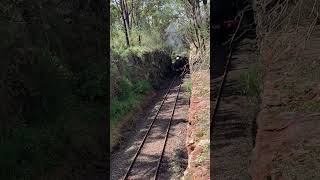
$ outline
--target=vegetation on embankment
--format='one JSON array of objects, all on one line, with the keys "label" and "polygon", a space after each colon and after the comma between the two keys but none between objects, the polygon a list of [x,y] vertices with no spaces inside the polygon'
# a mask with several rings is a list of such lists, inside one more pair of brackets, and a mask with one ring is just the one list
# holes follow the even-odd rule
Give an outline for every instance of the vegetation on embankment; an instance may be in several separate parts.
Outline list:
[{"label": "vegetation on embankment", "polygon": [[136,106],[139,106],[143,96],[149,92],[151,88],[151,86],[149,82],[144,80],[138,82],[137,84],[133,85],[129,81],[128,79],[122,79],[120,83],[120,89],[121,93],[120,97],[115,100],[111,103],[111,128],[113,128],[122,117],[130,111],[136,109]]},{"label": "vegetation on embankment", "polygon": [[255,63],[256,64],[251,64],[246,72],[240,76],[240,82],[243,95],[244,93],[249,98],[249,102],[252,106],[256,106],[255,107],[259,105],[259,99],[262,88],[261,85],[263,79],[262,78],[263,76],[261,64]]},{"label": "vegetation on embankment", "polygon": [[191,96],[192,90],[192,81],[190,80],[186,82],[187,83],[182,84],[182,88],[183,88],[188,92],[189,92]]},{"label": "vegetation on embankment", "polygon": [[158,50],[156,50],[149,52],[145,52],[138,54],[135,52],[129,51],[128,55],[122,56],[115,53],[111,56],[112,61],[111,64],[111,110],[110,108],[111,114],[111,128],[114,128],[122,119],[125,115],[132,111],[136,110],[141,104],[145,97],[152,89],[157,88],[163,81],[171,76],[171,60],[169,55],[162,51]]},{"label": "vegetation on embankment", "polygon": [[[1,15],[1,26],[0,35],[2,40],[0,44],[2,51],[0,71],[0,97],[1,101],[0,110],[0,179],[49,179],[53,178],[60,179],[87,179],[94,176],[104,179],[106,175],[97,172],[95,165],[105,161],[106,144],[105,140],[105,127],[102,125],[106,118],[105,111],[107,105],[106,98],[107,64],[103,52],[105,37],[105,32],[101,24],[105,22],[101,7],[105,6],[96,2],[63,2],[34,0],[28,1],[6,1],[1,1],[0,11]],[[102,169],[107,167],[101,163]]]}]

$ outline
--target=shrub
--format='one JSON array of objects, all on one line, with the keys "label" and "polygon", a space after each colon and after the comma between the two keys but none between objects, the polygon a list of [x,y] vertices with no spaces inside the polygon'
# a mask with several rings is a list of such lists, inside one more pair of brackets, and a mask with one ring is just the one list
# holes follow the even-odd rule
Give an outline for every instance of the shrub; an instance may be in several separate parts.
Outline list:
[{"label": "shrub", "polygon": [[240,83],[242,87],[242,92],[248,96],[249,97],[249,101],[254,104],[258,103],[258,100],[261,90],[262,73],[260,67],[259,69],[258,65],[251,65],[248,69],[248,70],[245,74],[241,75],[241,81]]},{"label": "shrub", "polygon": [[151,89],[151,85],[148,81],[144,80],[143,80],[141,81],[140,81],[133,86],[133,91],[136,93],[145,94],[147,92]]},{"label": "shrub", "polygon": [[123,100],[129,97],[131,92],[132,86],[131,82],[127,79],[129,78],[122,78],[119,85],[119,97],[117,97],[121,100]]},{"label": "shrub", "polygon": [[183,84],[183,88],[188,92],[191,93],[192,91],[192,83],[193,82],[189,81]]},{"label": "shrub", "polygon": [[114,99],[111,103],[110,111],[111,119],[111,127],[114,127],[119,121],[124,116],[131,111],[138,107],[141,102],[143,95],[150,91],[152,87],[151,86],[149,82],[144,80],[140,81],[139,81],[133,85],[130,82],[127,78],[123,78],[120,83],[120,95],[119,97]]}]

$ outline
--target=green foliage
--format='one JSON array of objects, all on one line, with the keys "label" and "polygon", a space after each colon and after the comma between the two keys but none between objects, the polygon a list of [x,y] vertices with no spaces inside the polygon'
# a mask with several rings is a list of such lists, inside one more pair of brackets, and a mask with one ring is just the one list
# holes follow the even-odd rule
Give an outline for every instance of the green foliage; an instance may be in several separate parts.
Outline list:
[{"label": "green foliage", "polygon": [[122,100],[128,98],[130,96],[132,88],[132,84],[131,83],[128,79],[129,78],[123,78],[123,80],[122,78],[120,82],[120,86],[119,90],[120,88],[119,99]]},{"label": "green foliage", "polygon": [[143,57],[141,56],[146,52],[146,48],[145,47],[137,46],[133,46],[127,49],[127,51],[131,54],[139,57]]},{"label": "green foliage", "polygon": [[257,64],[250,65],[248,69],[245,73],[240,76],[240,82],[242,93],[246,95],[247,97],[249,108],[248,115],[248,119],[249,119],[254,122],[256,118],[258,111],[259,113],[260,94],[262,90],[263,74],[263,70],[261,64],[257,63]]},{"label": "green foliage", "polygon": [[123,60],[127,60],[130,55],[133,55],[138,57],[142,57],[142,56],[147,50],[147,48],[140,46],[131,46],[130,48],[122,49],[117,49],[113,50],[115,54],[116,52]]},{"label": "green foliage", "polygon": [[149,82],[144,80],[140,81],[133,86],[133,91],[136,93],[142,94],[146,94],[146,92],[148,92],[152,88]]},{"label": "green foliage", "polygon": [[[128,54],[131,53],[141,57],[142,54],[147,51],[151,51],[157,49],[163,49],[165,48],[165,44],[161,37],[160,33],[154,30],[143,29],[139,31],[135,29],[132,30],[131,35],[131,43],[132,45],[128,48],[125,43],[124,38],[125,40],[125,36],[123,32],[116,28],[111,30],[111,48],[114,52],[119,54],[122,58],[124,58],[128,57]],[[138,38],[139,34],[141,34],[141,42],[139,45]]]},{"label": "green foliage", "polygon": [[129,6],[128,9],[132,20],[129,28],[128,26],[124,27],[121,15],[121,10],[115,1],[112,1],[111,6],[111,16],[112,20],[111,27],[111,49],[115,50],[120,49],[124,49],[123,50],[128,48],[126,43],[125,28],[128,33],[130,44],[130,46],[138,46],[143,47],[149,49],[161,49],[165,48],[165,32],[170,23],[178,18],[178,14],[175,0],[155,1],[149,1],[145,2],[141,1],[137,1],[125,0]]},{"label": "green foliage", "polygon": [[119,97],[111,102],[110,114],[111,118],[111,127],[114,127],[124,115],[138,107],[141,102],[143,95],[144,95],[151,90],[151,86],[149,82],[144,80],[140,81],[139,81],[133,85],[127,78],[123,78],[120,82],[120,93]]},{"label": "green foliage", "polygon": [[123,100],[115,100],[112,102],[111,103],[111,111],[110,115],[111,119],[111,128],[113,128],[119,121],[125,115],[129,112],[133,110],[138,104],[139,99],[140,101],[140,96],[138,96],[130,95],[130,96]]},{"label": "green foliage", "polygon": [[255,64],[256,65],[251,65],[248,69],[248,71],[242,75],[241,75],[240,79],[241,79],[240,83],[242,87],[242,92],[248,96],[249,97],[249,101],[253,104],[257,104],[259,99],[259,97],[261,90],[262,75],[262,71],[260,67],[259,66]]},{"label": "green foliage", "polygon": [[189,81],[187,82],[182,85],[185,90],[190,93],[192,92],[192,83],[193,82]]},{"label": "green foliage", "polygon": [[204,162],[208,156],[209,150],[209,145],[211,144],[204,144],[202,148],[203,148],[202,151],[202,153],[198,156],[196,160],[198,164],[200,164]]},{"label": "green foliage", "polygon": [[110,48],[114,51],[122,50],[122,51],[126,49],[126,45],[124,39],[125,41],[125,35],[122,30],[123,29],[115,27],[111,29],[110,38]]}]

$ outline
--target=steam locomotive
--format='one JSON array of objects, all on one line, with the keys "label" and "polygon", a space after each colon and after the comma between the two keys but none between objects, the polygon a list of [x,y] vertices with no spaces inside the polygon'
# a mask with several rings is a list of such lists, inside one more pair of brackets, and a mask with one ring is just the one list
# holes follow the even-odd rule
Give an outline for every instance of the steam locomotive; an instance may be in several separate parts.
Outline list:
[{"label": "steam locomotive", "polygon": [[185,73],[189,72],[189,64],[188,59],[187,57],[179,56],[180,55],[176,56],[176,59],[173,65],[173,70],[175,71],[176,75],[179,75],[185,72]]}]

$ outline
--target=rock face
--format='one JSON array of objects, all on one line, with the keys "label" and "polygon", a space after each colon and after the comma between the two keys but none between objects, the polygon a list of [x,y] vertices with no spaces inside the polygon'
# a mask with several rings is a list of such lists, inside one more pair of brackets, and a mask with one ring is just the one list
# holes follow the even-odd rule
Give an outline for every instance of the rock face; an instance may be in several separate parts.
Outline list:
[{"label": "rock face", "polygon": [[[257,25],[257,29],[260,51],[260,57],[265,67],[264,90],[261,96],[262,101],[260,107],[260,111],[257,121],[258,128],[256,138],[256,143],[253,153],[251,164],[250,172],[254,180],[262,180],[269,179],[273,180],[300,179],[298,180],[320,179],[320,163],[319,159],[320,143],[319,139],[320,131],[320,102],[318,97],[319,91],[318,85],[320,81],[320,62],[318,58],[320,55],[320,40],[319,36],[320,32],[320,27],[314,23],[312,23],[319,12],[319,4],[314,1],[302,0],[296,3],[289,1],[286,6],[282,6],[282,2],[265,4],[265,0],[256,0],[255,12]],[[275,11],[275,9],[281,9],[281,11]]]}]

